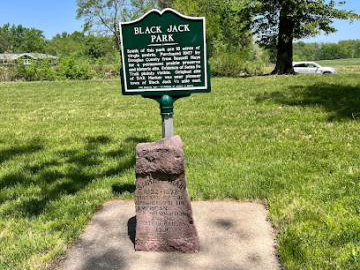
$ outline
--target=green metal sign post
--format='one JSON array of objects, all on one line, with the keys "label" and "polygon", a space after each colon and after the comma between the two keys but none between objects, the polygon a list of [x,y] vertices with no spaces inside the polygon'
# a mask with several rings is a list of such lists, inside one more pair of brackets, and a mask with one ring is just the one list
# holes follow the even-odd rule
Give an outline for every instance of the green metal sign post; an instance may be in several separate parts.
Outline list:
[{"label": "green metal sign post", "polygon": [[177,99],[189,96],[193,93],[205,93],[211,91],[210,78],[210,71],[208,63],[206,43],[205,18],[197,18],[184,16],[172,9],[166,9],[162,11],[152,10],[135,21],[120,23],[122,59],[122,69],[121,73],[122,91],[123,95],[137,95],[156,100],[160,105],[163,127],[163,137],[170,137],[174,135],[173,126],[173,111],[174,103]]}]

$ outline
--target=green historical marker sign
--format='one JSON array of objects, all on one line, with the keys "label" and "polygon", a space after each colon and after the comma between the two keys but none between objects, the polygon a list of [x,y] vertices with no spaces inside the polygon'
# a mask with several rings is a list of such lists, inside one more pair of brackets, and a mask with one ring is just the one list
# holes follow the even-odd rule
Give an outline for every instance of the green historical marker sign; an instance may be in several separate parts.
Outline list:
[{"label": "green historical marker sign", "polygon": [[211,92],[210,79],[210,72],[208,64],[205,29],[205,18],[196,18],[184,16],[171,9],[166,9],[161,12],[157,10],[151,10],[143,16],[135,21],[120,23],[122,58],[122,90],[124,95],[128,95],[139,94],[145,96],[159,97],[163,95],[176,96],[187,96],[195,92]]},{"label": "green historical marker sign", "polygon": [[210,72],[207,55],[205,23],[205,18],[197,18],[184,16],[172,9],[166,9],[162,11],[152,10],[135,21],[120,23],[122,59],[122,69],[121,73],[122,91],[123,95],[133,95],[138,94],[144,97],[153,99],[159,102],[162,117],[163,137],[169,138],[174,135],[173,120],[173,104],[177,99],[188,96],[192,93],[211,92],[210,79]]}]

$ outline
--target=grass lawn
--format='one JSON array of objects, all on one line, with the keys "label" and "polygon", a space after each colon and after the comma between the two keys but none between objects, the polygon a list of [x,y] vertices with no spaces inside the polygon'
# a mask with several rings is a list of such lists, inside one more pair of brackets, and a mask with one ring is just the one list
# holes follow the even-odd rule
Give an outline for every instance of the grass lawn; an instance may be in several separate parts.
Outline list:
[{"label": "grass lawn", "polygon": [[350,59],[345,59],[327,60],[317,61],[320,65],[324,66],[328,66],[337,68],[337,71],[341,73],[360,73],[360,58],[354,58]]},{"label": "grass lawn", "polygon": [[331,65],[340,67],[343,66],[360,66],[360,58],[351,58],[347,59],[341,59],[329,60],[325,60],[317,61],[323,65]]},{"label": "grass lawn", "polygon": [[[334,67],[336,68],[338,73],[341,74],[345,74],[360,75],[360,58],[348,58],[350,59],[345,59],[327,60],[313,61],[325,67]],[[276,65],[272,65],[265,68],[265,73],[271,73]],[[305,59],[301,61],[310,61]]]},{"label": "grass lawn", "polygon": [[[360,77],[357,73],[324,76],[275,76],[234,79],[213,79],[213,93],[199,94],[177,101],[175,107],[175,130],[182,138],[185,147],[188,187],[192,200],[230,199],[243,200],[267,200],[270,217],[277,231],[278,250],[282,264],[290,270],[335,269],[358,270],[360,265]],[[70,82],[0,83],[0,269],[18,270],[31,269],[49,269],[79,235],[93,214],[107,199],[133,199],[134,185],[134,149],[137,143],[157,140],[161,137],[160,114],[156,102],[138,97],[120,96],[119,81],[68,81]]]}]

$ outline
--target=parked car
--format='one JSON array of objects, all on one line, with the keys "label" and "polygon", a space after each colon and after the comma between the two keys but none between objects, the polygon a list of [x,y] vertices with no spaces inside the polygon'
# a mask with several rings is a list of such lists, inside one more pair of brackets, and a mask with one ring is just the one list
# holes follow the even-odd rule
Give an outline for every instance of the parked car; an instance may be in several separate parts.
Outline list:
[{"label": "parked car", "polygon": [[336,74],[336,69],[332,67],[323,67],[320,65],[314,62],[294,62],[293,65],[295,72],[295,73],[304,74],[311,74],[309,73],[318,74]]}]

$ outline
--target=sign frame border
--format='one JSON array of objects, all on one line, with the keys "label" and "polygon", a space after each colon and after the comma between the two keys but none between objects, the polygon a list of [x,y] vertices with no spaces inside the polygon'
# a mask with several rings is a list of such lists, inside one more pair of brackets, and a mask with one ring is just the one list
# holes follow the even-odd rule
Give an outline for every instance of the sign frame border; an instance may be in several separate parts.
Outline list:
[{"label": "sign frame border", "polygon": [[[142,16],[135,20],[127,22],[119,22],[119,28],[120,32],[122,67],[120,72],[121,76],[122,94],[125,95],[133,95],[154,96],[167,94],[175,96],[184,95],[188,95],[192,93],[206,93],[211,92],[211,74],[210,67],[208,61],[207,43],[206,34],[206,17],[193,17],[184,15],[171,8],[167,8],[160,11],[156,9],[152,9],[147,12]],[[142,20],[151,13],[157,13],[161,16],[166,12],[171,12],[175,14],[184,19],[198,21],[202,20],[203,24],[204,55],[205,82],[205,86],[201,87],[192,87],[170,88],[148,88],[131,90],[127,89],[127,84],[125,66],[124,44],[123,41],[122,25],[128,25],[136,23]]]}]

